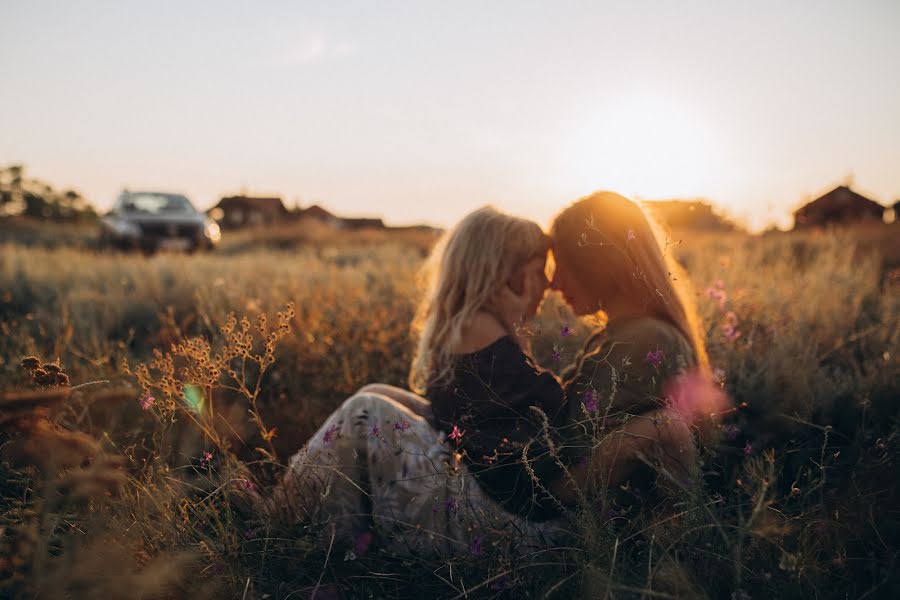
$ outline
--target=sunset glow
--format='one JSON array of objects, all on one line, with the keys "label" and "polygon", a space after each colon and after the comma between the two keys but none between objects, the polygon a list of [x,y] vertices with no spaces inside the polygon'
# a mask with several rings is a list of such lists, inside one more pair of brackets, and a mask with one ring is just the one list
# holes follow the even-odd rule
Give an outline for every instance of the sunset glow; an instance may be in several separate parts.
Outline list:
[{"label": "sunset glow", "polygon": [[95,1],[81,3],[3,2],[0,17],[7,27],[0,41],[0,62],[6,91],[0,101],[6,119],[0,141],[0,164],[24,164],[33,176],[79,191],[104,210],[123,187],[181,192],[205,209],[231,193],[279,195],[290,205],[319,203],[340,214],[379,216],[394,224],[423,222],[446,226],[485,202],[545,221],[563,205],[598,188],[646,198],[703,197],[757,229],[774,222],[788,225],[793,208],[853,176],[857,191],[887,206],[900,198],[900,41],[900,4],[894,1],[717,3],[704,1],[548,4],[541,2],[450,3],[267,3],[264,9],[234,2],[148,3]]}]

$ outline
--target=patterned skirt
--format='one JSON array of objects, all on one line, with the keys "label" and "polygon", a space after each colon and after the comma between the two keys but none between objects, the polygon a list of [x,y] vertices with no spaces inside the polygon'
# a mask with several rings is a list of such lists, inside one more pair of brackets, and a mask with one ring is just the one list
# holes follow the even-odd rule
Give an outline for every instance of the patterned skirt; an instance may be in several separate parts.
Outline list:
[{"label": "patterned skirt", "polygon": [[571,544],[575,537],[566,518],[536,523],[507,511],[485,493],[457,455],[454,440],[432,427],[428,420],[384,395],[360,392],[346,400],[291,459],[283,481],[271,499],[279,504],[279,513],[295,521],[307,523],[317,529],[325,542],[365,551],[372,540],[392,552],[444,557],[459,553],[480,554],[492,547],[501,547],[508,552],[521,554],[554,546]]}]

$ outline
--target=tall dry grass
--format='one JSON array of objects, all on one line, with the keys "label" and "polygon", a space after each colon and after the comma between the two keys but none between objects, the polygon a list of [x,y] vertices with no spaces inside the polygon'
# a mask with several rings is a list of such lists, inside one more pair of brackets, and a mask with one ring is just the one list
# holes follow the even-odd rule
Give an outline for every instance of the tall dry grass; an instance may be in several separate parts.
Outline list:
[{"label": "tall dry grass", "polygon": [[[739,408],[725,424],[723,447],[704,466],[705,480],[685,492],[676,519],[650,521],[634,513],[578,515],[583,540],[579,547],[550,550],[515,563],[499,552],[456,557],[443,564],[375,551],[365,556],[334,555],[303,529],[273,529],[241,499],[244,485],[266,487],[284,463],[341,400],[369,381],[404,384],[411,348],[407,335],[416,295],[415,274],[422,257],[422,243],[393,239],[319,239],[309,246],[265,250],[250,236],[226,252],[188,256],[102,255],[83,250],[0,246],[0,413],[4,417],[0,572],[4,593],[25,597],[179,597],[204,593],[212,597],[619,597],[877,597],[897,591],[898,487],[895,472],[900,433],[897,420],[900,290],[877,251],[858,252],[854,236],[825,234],[758,238],[735,235],[689,238],[671,247],[690,272],[708,331],[710,356]],[[153,405],[143,410],[141,386],[162,384],[166,369],[151,369],[144,379],[132,377],[137,364],[164,364],[167,352],[178,367],[190,367],[238,343],[223,332],[230,313],[247,317],[254,350],[265,352],[265,335],[255,329],[262,313],[271,317],[291,301],[295,309],[262,377],[248,356],[234,357],[246,370],[249,396],[231,382],[203,387],[201,409],[175,394],[169,406],[157,385]],[[534,351],[543,365],[564,369],[586,329],[551,295],[534,327]],[[72,385],[99,380],[110,381],[68,390],[35,387],[35,378],[18,363],[30,354],[63,368]],[[39,459],[57,448],[83,448],[84,458],[63,464]],[[206,346],[178,344],[200,336]],[[576,335],[560,336],[564,324],[576,329]],[[173,369],[171,379],[188,380]]]}]

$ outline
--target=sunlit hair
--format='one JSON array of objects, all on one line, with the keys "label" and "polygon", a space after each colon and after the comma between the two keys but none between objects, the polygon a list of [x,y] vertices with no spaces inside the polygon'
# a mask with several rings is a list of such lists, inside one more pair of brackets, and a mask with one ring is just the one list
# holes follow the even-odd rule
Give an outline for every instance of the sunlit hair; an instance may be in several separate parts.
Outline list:
[{"label": "sunlit hair", "polygon": [[423,394],[429,383],[446,381],[452,369],[453,349],[459,346],[465,328],[477,311],[486,307],[519,268],[535,257],[546,255],[550,246],[550,240],[535,222],[502,213],[487,205],[471,213],[440,239],[425,264],[420,275],[425,288],[425,294],[418,308],[413,324],[413,334],[417,341],[409,379],[411,389]]},{"label": "sunlit hair", "polygon": [[554,258],[557,263],[563,263],[583,289],[598,300],[598,311],[604,301],[626,298],[632,306],[642,306],[647,315],[669,323],[679,330],[692,345],[699,365],[704,368],[709,367],[704,338],[693,300],[694,293],[683,270],[665,246],[665,239],[659,226],[637,204],[618,194],[604,191],[595,193],[575,202],[556,217],[551,228]]}]

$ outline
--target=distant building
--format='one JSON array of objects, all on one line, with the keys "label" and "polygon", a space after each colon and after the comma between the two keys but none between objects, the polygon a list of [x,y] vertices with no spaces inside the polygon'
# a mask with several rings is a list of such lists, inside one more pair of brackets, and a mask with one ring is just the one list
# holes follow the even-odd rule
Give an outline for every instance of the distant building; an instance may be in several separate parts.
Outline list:
[{"label": "distant building", "polygon": [[885,207],[880,204],[853,191],[848,186],[839,186],[820,197],[808,203],[794,212],[795,229],[814,227],[822,227],[832,225],[843,225],[864,222],[883,222]]},{"label": "distant building", "polygon": [[297,211],[294,216],[298,219],[309,219],[332,225],[336,225],[340,219],[325,209],[318,205],[313,205],[307,208]]},{"label": "distant building", "polygon": [[367,228],[376,229],[384,229],[385,225],[382,219],[378,218],[340,218],[337,224],[339,227],[343,229],[355,230]]},{"label": "distant building", "polygon": [[285,219],[287,211],[280,197],[257,197],[233,196],[223,198],[209,213],[225,227],[233,228],[276,223]]},{"label": "distant building", "polygon": [[670,229],[681,230],[733,231],[737,228],[735,224],[713,211],[712,206],[707,202],[696,200],[663,200],[659,201],[644,201],[643,205],[655,220]]}]

